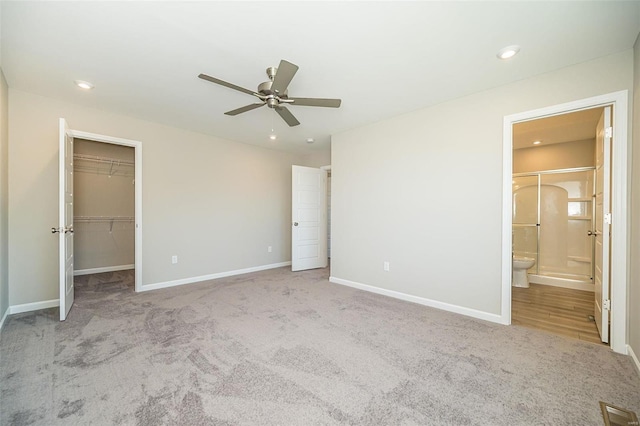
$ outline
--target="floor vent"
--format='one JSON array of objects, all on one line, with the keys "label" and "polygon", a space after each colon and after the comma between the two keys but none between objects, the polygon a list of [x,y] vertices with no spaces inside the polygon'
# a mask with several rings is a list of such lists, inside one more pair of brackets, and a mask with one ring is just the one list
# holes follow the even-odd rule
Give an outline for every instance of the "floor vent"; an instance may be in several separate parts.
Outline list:
[{"label": "floor vent", "polygon": [[640,426],[637,415],[632,411],[628,410],[600,401],[600,405],[604,420],[604,424],[607,426]]}]

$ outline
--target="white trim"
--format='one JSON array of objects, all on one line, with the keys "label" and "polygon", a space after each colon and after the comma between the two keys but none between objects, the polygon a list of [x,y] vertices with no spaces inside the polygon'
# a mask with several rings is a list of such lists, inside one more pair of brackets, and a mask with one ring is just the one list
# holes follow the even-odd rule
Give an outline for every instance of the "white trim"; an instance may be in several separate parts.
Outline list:
[{"label": "white trim", "polygon": [[512,126],[516,123],[592,108],[610,105],[614,105],[613,122],[614,130],[612,168],[612,222],[615,229],[612,234],[611,253],[611,325],[610,346],[613,351],[619,353],[627,353],[627,298],[628,276],[627,270],[628,254],[627,240],[629,221],[627,208],[629,179],[627,162],[630,146],[627,133],[628,121],[628,90],[616,92],[511,115],[505,116],[503,123],[503,180],[502,251],[502,323],[511,324],[511,259],[512,219],[511,215],[512,167]]},{"label": "white trim", "polygon": [[78,276],[94,274],[106,272],[112,272],[126,270],[130,270],[135,268],[135,264],[130,264],[128,265],[119,265],[107,267],[92,268],[80,270],[74,270],[74,276]]},{"label": "white trim", "polygon": [[639,375],[640,373],[640,361],[638,357],[635,353],[630,345],[627,345],[627,350],[629,355],[632,359],[636,368],[636,369]]},{"label": "white trim", "polygon": [[133,147],[135,155],[135,185],[134,189],[135,193],[135,246],[134,250],[135,274],[135,292],[142,291],[142,196],[142,142],[138,141],[74,130],[69,130],[73,137],[82,139],[119,145]]},{"label": "white trim", "polygon": [[511,304],[513,255],[512,228],[512,197],[513,185],[512,181],[513,167],[513,147],[512,142],[513,136],[513,132],[512,128],[513,122],[509,117],[504,117],[503,128],[503,195],[502,222],[503,226],[502,233],[502,271],[501,275],[502,279],[501,322],[507,325],[511,324]]},{"label": "white trim", "polygon": [[577,280],[567,279],[561,279],[539,275],[529,274],[528,277],[530,283],[538,284],[557,287],[564,288],[586,291],[594,293],[595,289],[593,284],[589,282],[585,282]]},{"label": "white trim", "polygon": [[[9,305],[2,316],[2,318],[0,321],[0,334],[1,332],[5,321],[8,316],[10,311],[10,308]],[[1,337],[1,334],[0,335]]]},{"label": "white trim", "polygon": [[211,274],[200,276],[149,284],[142,285],[140,291],[146,291],[159,289],[194,283],[238,275],[283,267],[291,265],[291,261],[265,265],[264,265],[242,269]]},{"label": "white trim", "polygon": [[361,290],[386,296],[442,310],[464,315],[471,317],[496,323],[502,323],[502,319],[500,315],[480,311],[473,309],[429,299],[421,297],[373,286],[331,276],[328,280],[333,283],[343,285]]},{"label": "white trim", "polygon": [[52,299],[54,300],[49,300],[37,302],[23,304],[10,306],[8,310],[10,315],[50,308],[59,306],[59,299]]}]

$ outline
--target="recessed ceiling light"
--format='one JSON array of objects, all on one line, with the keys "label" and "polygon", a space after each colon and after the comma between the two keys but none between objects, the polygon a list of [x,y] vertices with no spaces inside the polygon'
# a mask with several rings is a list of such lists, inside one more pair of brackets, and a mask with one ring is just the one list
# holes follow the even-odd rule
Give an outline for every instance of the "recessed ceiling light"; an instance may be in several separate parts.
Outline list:
[{"label": "recessed ceiling light", "polygon": [[535,142],[534,140],[533,145],[537,145],[541,144],[541,141],[539,140],[536,141]]},{"label": "recessed ceiling light", "polygon": [[94,85],[89,82],[81,80],[74,80],[75,84],[79,87],[86,90],[90,90],[90,89],[94,88]]},{"label": "recessed ceiling light", "polygon": [[307,144],[308,142],[309,144],[314,143],[314,139],[312,138],[307,138],[306,140]]},{"label": "recessed ceiling light", "polygon": [[270,140],[276,140],[277,138],[278,137],[274,134],[271,134],[269,137]]},{"label": "recessed ceiling light", "polygon": [[506,47],[505,47],[498,52],[497,55],[498,58],[503,60],[512,58],[514,56],[520,51],[520,46],[515,45],[511,45]]}]

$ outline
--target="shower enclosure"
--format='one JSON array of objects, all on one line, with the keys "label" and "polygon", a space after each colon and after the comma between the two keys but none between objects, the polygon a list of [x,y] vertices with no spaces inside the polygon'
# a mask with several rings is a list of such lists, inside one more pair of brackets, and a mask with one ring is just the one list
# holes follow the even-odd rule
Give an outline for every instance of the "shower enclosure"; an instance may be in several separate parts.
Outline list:
[{"label": "shower enclosure", "polygon": [[594,184],[594,167],[514,174],[512,182],[513,248],[514,255],[533,258],[537,261],[528,272],[530,282],[574,288],[593,291],[593,264],[594,250],[592,237],[594,210],[593,195],[595,191]]}]

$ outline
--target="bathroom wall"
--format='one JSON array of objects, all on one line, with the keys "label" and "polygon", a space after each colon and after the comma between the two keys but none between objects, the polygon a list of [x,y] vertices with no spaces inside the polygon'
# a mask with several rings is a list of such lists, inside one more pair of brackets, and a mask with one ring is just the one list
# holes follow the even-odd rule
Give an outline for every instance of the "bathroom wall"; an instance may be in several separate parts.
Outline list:
[{"label": "bathroom wall", "polygon": [[594,166],[595,152],[595,137],[592,139],[555,144],[514,150],[513,155],[513,173],[518,173],[583,167]]}]

